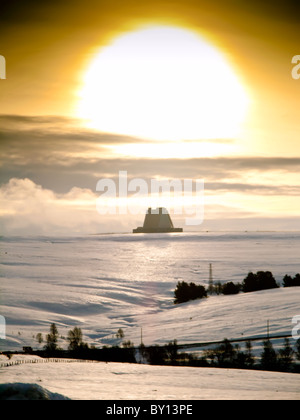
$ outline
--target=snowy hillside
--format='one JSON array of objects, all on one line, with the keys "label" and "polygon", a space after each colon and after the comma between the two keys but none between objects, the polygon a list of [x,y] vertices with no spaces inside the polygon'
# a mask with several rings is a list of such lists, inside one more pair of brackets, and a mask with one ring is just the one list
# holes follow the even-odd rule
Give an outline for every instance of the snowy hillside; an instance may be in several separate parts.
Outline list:
[{"label": "snowy hillside", "polygon": [[[122,327],[126,339],[138,346],[142,338],[145,345],[164,344],[175,339],[181,344],[193,343],[266,336],[268,323],[270,335],[290,335],[293,327],[292,318],[300,313],[300,287],[282,288],[227,296],[221,295],[177,305],[173,303],[176,284],[182,280],[208,286],[208,265],[213,264],[214,281],[226,281],[241,282],[249,271],[272,270],[277,282],[281,281],[284,274],[294,275],[300,271],[300,235],[271,233],[209,234],[185,234],[178,236],[155,235],[151,236],[115,235],[73,238],[1,238],[1,313],[6,319],[6,340],[0,340],[1,350],[22,350],[23,345],[41,349],[46,342],[38,343],[35,336],[41,332],[45,341],[51,322],[56,324],[60,337],[58,345],[67,349],[66,335],[75,326],[82,328],[84,342],[97,347],[119,344],[123,341],[116,338],[116,332]],[[300,375],[289,373],[183,367],[136,365],[112,363],[33,363],[0,368],[1,383],[37,384],[43,388],[35,389],[21,384],[21,393],[36,392],[51,398],[98,399],[270,399],[299,399],[300,387]],[[254,341],[253,349],[256,356],[262,352],[262,342]],[[281,347],[282,339],[273,343]]]},{"label": "snowy hillside", "polygon": [[[300,287],[282,288],[228,296],[220,295],[179,305],[173,305],[175,284],[183,280],[207,285],[209,261],[213,264],[214,280],[239,282],[250,271],[271,270],[279,283],[285,273],[293,275],[300,270],[300,234],[220,234],[183,235],[169,237],[158,235],[147,237],[131,235],[109,235],[101,237],[61,238],[1,238],[1,314],[6,318],[6,340],[1,340],[1,350],[21,350],[23,346],[42,347],[44,343],[38,344],[35,338],[37,333],[48,334],[50,323],[56,323],[60,335],[66,337],[69,330],[76,326],[82,329],[84,342],[97,346],[120,344],[115,335],[119,328],[123,329],[126,340],[130,340],[136,345],[140,344],[142,331],[144,345],[161,344],[177,339],[179,344],[248,337],[266,336],[268,320],[270,335],[291,334],[293,317],[300,314]],[[59,345],[65,349],[68,343],[61,338]]]},{"label": "snowy hillside", "polygon": [[[38,332],[48,333],[49,327],[46,322],[57,322],[59,333],[66,337],[69,328],[65,325],[67,321],[82,328],[85,342],[99,346],[117,344],[121,342],[114,336],[120,326],[124,330],[126,340],[130,340],[137,346],[141,342],[141,327],[144,345],[164,344],[176,338],[179,344],[194,343],[223,340],[223,338],[236,339],[251,337],[264,337],[267,333],[267,323],[269,319],[269,329],[270,335],[290,334],[293,327],[292,318],[299,314],[300,288],[282,288],[251,293],[241,293],[237,295],[223,296],[211,296],[207,298],[178,305],[171,304],[160,309],[142,306],[143,300],[140,305],[132,303],[124,297],[121,308],[121,302],[108,313],[94,313],[93,304],[89,313],[87,308],[85,314],[78,317],[56,313],[41,323],[41,318],[45,315],[44,310],[40,312],[29,308],[17,308],[11,307],[6,309],[7,313],[11,318],[18,317],[20,321],[25,322],[22,316],[26,315],[26,320],[30,325],[15,325],[13,330],[8,329],[8,336],[4,343],[3,348],[19,350],[25,345],[35,347],[41,347],[34,338]],[[61,340],[59,344],[66,348],[68,342]],[[16,330],[22,331],[18,336]],[[106,329],[101,330],[104,324]]]},{"label": "snowy hillside", "polygon": [[[269,320],[269,326],[270,335],[290,334],[292,327],[291,321],[293,316],[299,313],[300,288],[282,288],[251,293],[241,293],[237,295],[228,295],[210,296],[206,299],[197,300],[174,306],[159,312],[136,316],[135,321],[137,325],[143,326],[143,336],[145,342],[150,343],[154,342],[162,344],[175,338],[182,344],[222,340],[223,338],[236,339],[247,337],[264,337],[267,333],[267,321]],[[127,335],[134,343],[139,341],[138,331],[136,327],[127,328]]]}]

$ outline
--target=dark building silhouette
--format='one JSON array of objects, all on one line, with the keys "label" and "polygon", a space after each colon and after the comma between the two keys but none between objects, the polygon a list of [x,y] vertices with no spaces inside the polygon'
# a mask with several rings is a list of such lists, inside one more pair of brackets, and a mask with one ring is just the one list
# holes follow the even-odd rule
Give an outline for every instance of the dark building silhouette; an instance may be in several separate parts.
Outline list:
[{"label": "dark building silhouette", "polygon": [[143,227],[138,227],[135,229],[133,229],[133,233],[153,233],[174,232],[181,232],[184,230],[181,228],[174,228],[173,223],[170,216],[168,212],[165,208],[162,207],[154,209],[149,208],[145,216]]}]

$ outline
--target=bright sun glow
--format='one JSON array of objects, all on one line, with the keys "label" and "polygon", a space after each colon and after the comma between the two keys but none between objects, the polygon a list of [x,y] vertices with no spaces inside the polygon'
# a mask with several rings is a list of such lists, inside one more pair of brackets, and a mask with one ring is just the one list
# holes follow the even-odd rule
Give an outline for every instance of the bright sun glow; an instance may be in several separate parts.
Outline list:
[{"label": "bright sun glow", "polygon": [[145,139],[160,140],[189,140],[231,138],[237,135],[247,107],[247,96],[243,87],[231,67],[220,52],[192,31],[168,26],[155,26],[124,34],[117,38],[109,45],[99,50],[84,75],[77,112],[78,117],[87,120],[89,127],[105,132],[129,135]]}]

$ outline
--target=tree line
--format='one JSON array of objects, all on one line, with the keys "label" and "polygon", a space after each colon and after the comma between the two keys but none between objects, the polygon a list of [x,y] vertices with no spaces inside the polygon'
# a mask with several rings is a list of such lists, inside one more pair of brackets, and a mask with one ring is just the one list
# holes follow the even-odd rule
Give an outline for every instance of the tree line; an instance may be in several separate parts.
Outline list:
[{"label": "tree line", "polygon": [[[26,352],[44,357],[74,358],[109,362],[146,363],[153,365],[169,365],[203,367],[217,367],[247,369],[256,369],[293,372],[300,373],[300,367],[298,361],[300,361],[300,338],[296,342],[293,349],[288,338],[284,338],[284,346],[276,352],[273,347],[272,342],[268,339],[263,342],[263,350],[259,358],[255,358],[253,354],[251,340],[245,341],[245,350],[243,351],[239,344],[233,345],[226,337],[219,345],[214,348],[205,350],[200,357],[193,353],[179,352],[180,348],[176,339],[164,345],[158,345],[146,346],[142,343],[137,347],[129,340],[123,341],[121,346],[117,345],[98,348],[94,346],[90,346],[82,340],[82,332],[80,328],[75,327],[68,332],[67,340],[69,344],[67,350],[62,349],[58,345],[59,336],[57,326],[54,323],[50,325],[50,332],[46,336],[46,343],[42,350],[34,350],[30,347],[23,348]],[[121,327],[116,334],[116,338],[120,339],[124,339],[125,335]]]},{"label": "tree line", "polygon": [[283,347],[277,351],[274,349],[270,339],[263,341],[263,350],[259,357],[255,358],[253,354],[251,340],[245,341],[245,349],[243,352],[239,344],[233,345],[229,340],[225,338],[220,345],[212,349],[207,350],[199,357],[193,353],[178,352],[179,348],[176,340],[164,346],[155,345],[145,349],[145,356],[149,364],[160,365],[175,365],[201,367],[240,368],[238,369],[257,369],[264,370],[283,371],[299,373],[300,369],[299,365],[296,361],[300,361],[300,339],[298,339],[293,349],[288,338],[285,338]]},{"label": "tree line", "polygon": [[226,339],[217,347],[211,350],[207,350],[204,354],[204,358],[210,361],[210,366],[233,368],[244,368],[249,369],[253,368],[265,370],[281,371],[296,372],[300,372],[298,361],[300,361],[300,339],[296,340],[295,349],[291,346],[289,338],[285,338],[283,347],[276,351],[273,347],[272,342],[268,339],[263,341],[263,350],[259,358],[256,360],[253,355],[251,341],[247,340],[245,344],[246,350],[243,352],[238,344],[234,346]]},{"label": "tree line", "polygon": [[[129,340],[122,342],[122,347],[117,344],[110,347],[108,346],[104,346],[100,349],[90,345],[83,341],[83,336],[81,328],[75,327],[69,331],[67,337],[59,335],[57,327],[55,323],[51,323],[49,334],[46,334],[44,339],[42,334],[38,333],[35,338],[39,344],[45,343],[42,349],[37,350],[33,350],[32,347],[23,347],[23,349],[26,353],[35,354],[44,357],[51,357],[74,358],[92,360],[122,362],[135,363],[135,351],[133,343]],[[114,337],[119,341],[121,340],[126,336],[120,327]],[[59,339],[66,340],[68,345],[66,350],[59,346]]]},{"label": "tree line", "polygon": [[[183,281],[177,283],[174,293],[174,303],[177,304],[186,302],[190,300],[200,299],[208,296],[208,294],[225,294],[223,295],[237,294],[241,292],[245,293],[268,289],[278,288],[280,287],[277,283],[273,275],[270,271],[258,271],[257,273],[249,272],[247,276],[244,279],[242,283],[233,283],[232,281],[224,283],[218,282],[211,285],[207,288],[201,285],[197,285],[192,282],[188,283]],[[283,287],[287,287],[300,286],[300,274],[298,273],[293,277],[286,274],[283,278],[282,283]]]}]

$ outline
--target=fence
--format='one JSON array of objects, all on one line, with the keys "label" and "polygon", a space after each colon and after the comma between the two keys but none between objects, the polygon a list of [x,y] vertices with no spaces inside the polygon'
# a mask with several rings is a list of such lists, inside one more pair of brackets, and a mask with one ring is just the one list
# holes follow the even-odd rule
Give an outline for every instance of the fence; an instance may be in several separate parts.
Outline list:
[{"label": "fence", "polygon": [[18,365],[25,364],[46,363],[69,363],[76,362],[93,363],[97,363],[97,361],[92,360],[74,359],[54,358],[42,358],[38,359],[25,359],[15,360],[1,361],[0,364],[0,368],[5,367]]}]

